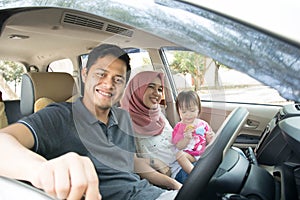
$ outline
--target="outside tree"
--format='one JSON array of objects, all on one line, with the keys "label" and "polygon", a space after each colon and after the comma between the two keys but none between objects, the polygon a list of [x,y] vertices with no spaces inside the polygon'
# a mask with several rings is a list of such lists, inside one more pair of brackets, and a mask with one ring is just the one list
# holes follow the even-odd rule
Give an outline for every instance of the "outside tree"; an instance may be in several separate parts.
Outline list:
[{"label": "outside tree", "polygon": [[204,80],[204,75],[206,70],[205,65],[206,58],[202,55],[194,52],[188,51],[177,51],[175,52],[174,53],[174,57],[173,61],[170,65],[171,67],[175,72],[184,74],[189,73],[191,74],[193,83],[194,83],[194,87],[195,91],[199,91],[201,84],[203,84]]},{"label": "outside tree", "polygon": [[0,72],[2,76],[6,82],[12,82],[14,85],[14,92],[16,92],[17,84],[19,84],[21,81],[22,74],[26,73],[24,68],[21,64],[11,61],[0,61]]}]

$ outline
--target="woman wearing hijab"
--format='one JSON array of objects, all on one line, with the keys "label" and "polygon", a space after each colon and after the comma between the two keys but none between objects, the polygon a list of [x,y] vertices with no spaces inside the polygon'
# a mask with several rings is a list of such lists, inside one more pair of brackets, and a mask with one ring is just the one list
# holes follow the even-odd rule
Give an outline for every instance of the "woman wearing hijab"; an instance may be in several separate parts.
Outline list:
[{"label": "woman wearing hijab", "polygon": [[[176,160],[176,156],[174,152],[174,146],[171,142],[173,129],[161,111],[160,104],[163,95],[164,81],[164,74],[160,72],[149,71],[145,71],[137,74],[130,80],[125,90],[124,96],[121,101],[121,107],[129,112],[132,120],[136,138],[137,157],[149,158],[149,165],[155,170],[165,174],[164,178],[173,180],[176,179],[176,187],[179,189],[188,175],[183,171]],[[154,184],[160,178],[152,176],[149,173],[141,171],[143,169],[138,169],[137,171],[142,177],[147,179]],[[149,176],[155,179],[150,181]]]}]

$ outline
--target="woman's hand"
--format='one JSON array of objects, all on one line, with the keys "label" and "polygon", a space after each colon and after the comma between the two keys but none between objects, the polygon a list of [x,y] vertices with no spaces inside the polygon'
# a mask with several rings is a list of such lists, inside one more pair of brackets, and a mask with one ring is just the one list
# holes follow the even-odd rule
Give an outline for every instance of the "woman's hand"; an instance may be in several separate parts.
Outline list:
[{"label": "woman's hand", "polygon": [[159,159],[153,158],[153,163],[151,165],[155,170],[159,171],[159,172],[168,176],[171,176],[171,171],[169,166]]}]

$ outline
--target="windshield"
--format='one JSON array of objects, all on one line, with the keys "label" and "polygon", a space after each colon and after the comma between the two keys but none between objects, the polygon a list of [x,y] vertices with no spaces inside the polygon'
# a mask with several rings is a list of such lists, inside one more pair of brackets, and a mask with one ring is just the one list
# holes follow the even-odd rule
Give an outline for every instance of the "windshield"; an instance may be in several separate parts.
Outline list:
[{"label": "windshield", "polygon": [[300,81],[299,77],[300,71],[300,50],[298,47],[264,33],[253,28],[216,14],[194,6],[174,1],[162,1],[158,4],[151,1],[119,1],[115,0],[81,1],[73,1],[69,2],[59,1],[24,1],[18,0],[13,2],[9,1],[2,2],[2,7],[25,6],[60,6],[73,8],[86,11],[120,22],[124,23],[151,33],[183,47],[190,49],[216,60],[224,65],[248,74],[251,77],[277,90],[284,98],[298,102],[300,101]]}]

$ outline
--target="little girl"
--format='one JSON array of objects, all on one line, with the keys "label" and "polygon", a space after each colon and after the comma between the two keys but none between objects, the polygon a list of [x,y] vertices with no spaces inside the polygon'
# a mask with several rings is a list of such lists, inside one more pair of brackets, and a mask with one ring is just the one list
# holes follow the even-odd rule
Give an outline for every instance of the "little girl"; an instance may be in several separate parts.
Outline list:
[{"label": "little girl", "polygon": [[199,119],[199,117],[201,110],[201,102],[199,97],[197,93],[193,91],[183,91],[178,94],[176,101],[176,107],[180,117],[181,121],[176,124],[173,131],[172,136],[172,142],[176,147],[177,152],[176,157],[178,162],[181,166],[187,173],[191,172],[194,166],[193,163],[198,160],[201,154],[205,151],[206,145],[212,141],[214,134],[211,128],[208,123],[203,120]]}]

